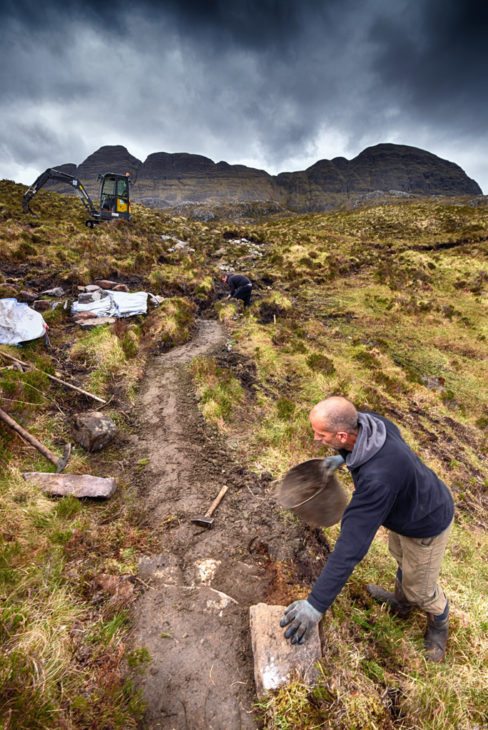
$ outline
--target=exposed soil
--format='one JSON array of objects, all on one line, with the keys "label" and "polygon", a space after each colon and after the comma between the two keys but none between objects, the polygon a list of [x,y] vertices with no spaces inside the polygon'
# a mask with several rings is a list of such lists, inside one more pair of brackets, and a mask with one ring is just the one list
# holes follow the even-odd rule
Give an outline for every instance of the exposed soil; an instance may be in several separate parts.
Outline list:
[{"label": "exposed soil", "polygon": [[[283,517],[274,503],[272,477],[268,474],[255,475],[236,463],[223,441],[206,427],[198,411],[187,366],[195,356],[212,352],[222,361],[226,352],[224,331],[216,321],[202,321],[192,342],[155,358],[149,366],[142,388],[138,410],[138,434],[133,437],[132,453],[134,461],[149,459],[140,493],[148,523],[161,542],[159,552],[141,559],[139,576],[146,586],[136,606],[133,647],[147,647],[152,660],[140,686],[148,706],[143,727],[173,730],[246,730],[260,726],[254,709],[255,697],[248,611],[253,603],[285,604],[297,598],[296,583],[311,584],[322,567],[327,548],[321,533]],[[190,519],[205,512],[224,484],[230,488],[214,515],[212,530],[193,524]]]}]

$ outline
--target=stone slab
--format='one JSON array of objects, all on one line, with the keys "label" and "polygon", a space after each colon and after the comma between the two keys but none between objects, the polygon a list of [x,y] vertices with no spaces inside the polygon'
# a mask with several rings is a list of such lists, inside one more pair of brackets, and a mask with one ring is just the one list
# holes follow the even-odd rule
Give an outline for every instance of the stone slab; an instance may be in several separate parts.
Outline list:
[{"label": "stone slab", "polygon": [[114,478],[105,478],[88,475],[64,474],[59,474],[39,472],[24,472],[23,476],[25,480],[35,483],[42,491],[51,496],[64,496],[71,495],[78,498],[90,497],[93,498],[108,498],[113,495],[116,489],[116,483]]},{"label": "stone slab", "polygon": [[283,637],[284,630],[279,626],[279,622],[284,612],[285,607],[261,603],[250,607],[250,623],[252,646],[254,658],[254,672],[257,695],[260,699],[270,692],[283,686],[298,678],[310,687],[317,682],[320,675],[316,665],[322,656],[318,625],[302,645],[293,645]]},{"label": "stone slab", "polygon": [[97,327],[102,325],[109,324],[114,324],[117,318],[105,316],[100,317],[95,317],[88,319],[81,319],[78,323],[82,329],[89,329]]}]

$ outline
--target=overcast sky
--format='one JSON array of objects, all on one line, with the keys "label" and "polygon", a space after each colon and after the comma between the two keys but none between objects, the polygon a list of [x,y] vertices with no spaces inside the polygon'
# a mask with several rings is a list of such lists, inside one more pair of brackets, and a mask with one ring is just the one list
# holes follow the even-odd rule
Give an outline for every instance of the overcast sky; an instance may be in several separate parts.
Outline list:
[{"label": "overcast sky", "polygon": [[488,192],[488,0],[162,0],[158,2],[70,0],[0,0],[0,177],[30,184],[43,169],[67,162],[80,163],[103,144],[121,144],[142,161],[153,151],[188,152],[277,172],[304,169],[320,159],[344,156],[350,159],[372,144],[392,142],[420,147],[457,163]]}]

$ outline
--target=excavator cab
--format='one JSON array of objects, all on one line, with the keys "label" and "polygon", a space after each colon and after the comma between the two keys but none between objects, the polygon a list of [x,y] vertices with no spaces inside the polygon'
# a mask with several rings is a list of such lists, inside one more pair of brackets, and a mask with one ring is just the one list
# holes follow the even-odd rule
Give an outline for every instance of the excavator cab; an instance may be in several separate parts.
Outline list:
[{"label": "excavator cab", "polygon": [[114,218],[120,218],[130,220],[130,210],[129,177],[126,175],[122,175],[114,173],[106,173],[98,177],[100,184],[100,213],[102,220],[106,220]]}]

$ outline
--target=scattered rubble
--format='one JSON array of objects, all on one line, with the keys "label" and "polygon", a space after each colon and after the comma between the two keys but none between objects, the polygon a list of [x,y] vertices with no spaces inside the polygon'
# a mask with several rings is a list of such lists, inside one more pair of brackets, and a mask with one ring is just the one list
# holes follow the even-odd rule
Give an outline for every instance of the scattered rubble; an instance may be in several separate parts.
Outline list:
[{"label": "scattered rubble", "polygon": [[261,245],[252,242],[245,238],[235,238],[237,239],[232,239],[228,242],[234,246],[238,246],[247,250],[247,257],[252,259],[255,258],[261,258],[264,254],[261,249]]},{"label": "scattered rubble", "polygon": [[173,241],[174,245],[168,249],[168,252],[183,251],[191,252],[195,252],[195,249],[191,247],[189,243],[170,235],[165,235],[161,235],[161,240],[168,241]]}]

